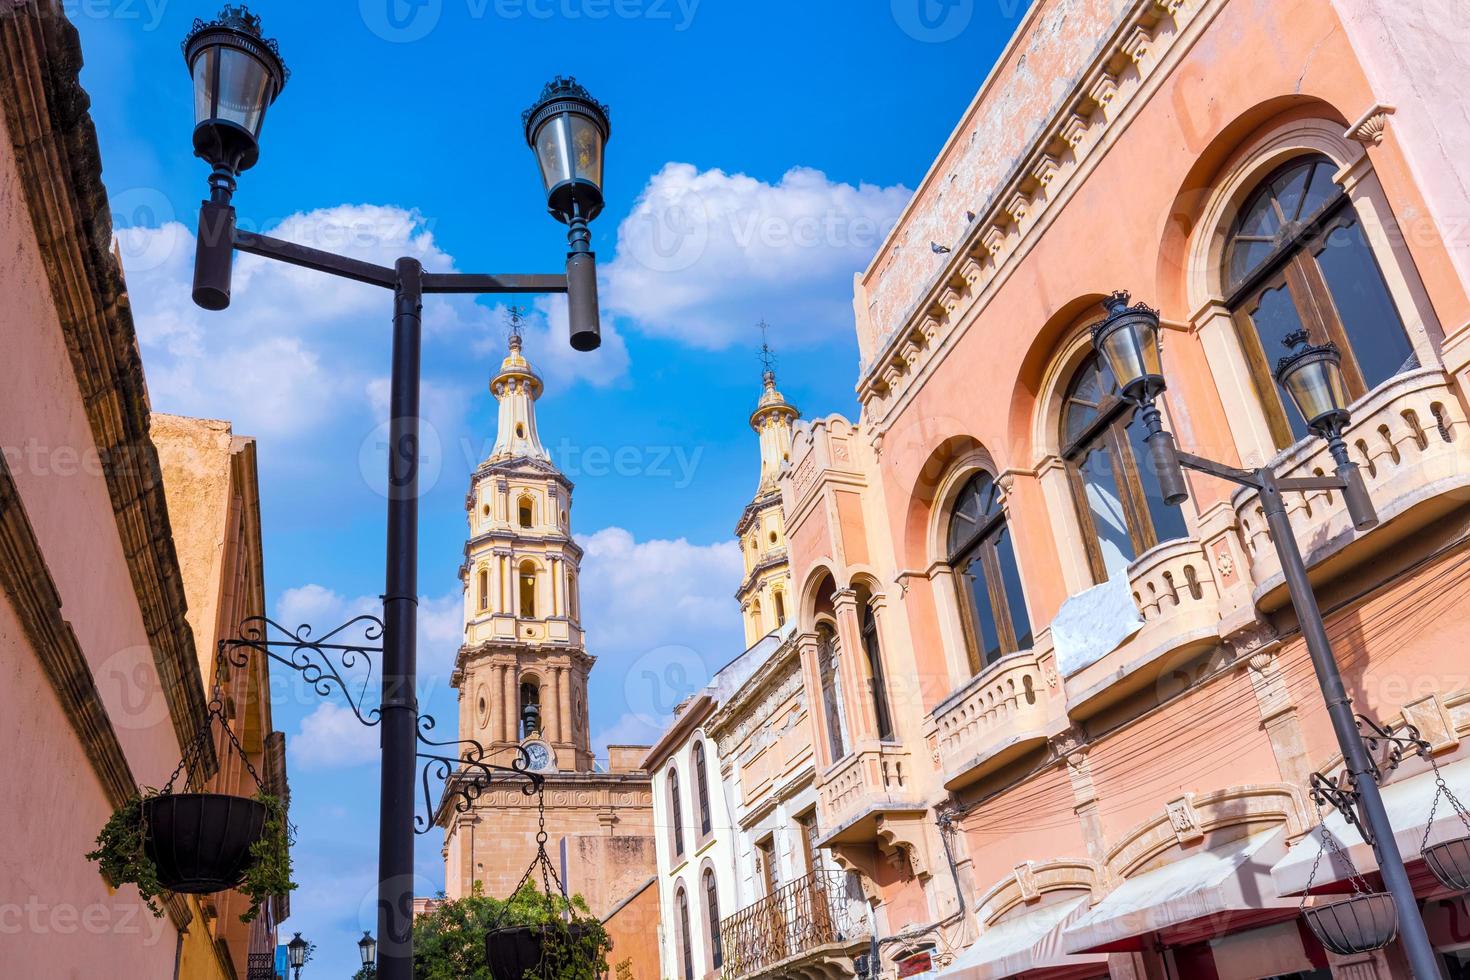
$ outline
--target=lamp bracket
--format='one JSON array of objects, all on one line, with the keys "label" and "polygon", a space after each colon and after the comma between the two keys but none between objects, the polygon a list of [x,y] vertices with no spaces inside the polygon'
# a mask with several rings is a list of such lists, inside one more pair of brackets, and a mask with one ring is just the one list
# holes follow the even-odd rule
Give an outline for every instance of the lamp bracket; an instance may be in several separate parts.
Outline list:
[{"label": "lamp bracket", "polygon": [[1229,466],[1179,450],[1177,457],[1180,464],[1186,468],[1205,473],[1227,481],[1256,489],[1261,489],[1262,481],[1256,472]]}]

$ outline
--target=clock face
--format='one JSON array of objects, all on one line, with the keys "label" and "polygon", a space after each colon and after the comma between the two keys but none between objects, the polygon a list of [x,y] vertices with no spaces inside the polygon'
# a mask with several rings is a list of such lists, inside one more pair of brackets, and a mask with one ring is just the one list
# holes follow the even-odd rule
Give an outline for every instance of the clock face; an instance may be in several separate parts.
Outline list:
[{"label": "clock face", "polygon": [[532,741],[524,744],[524,749],[529,759],[531,771],[542,772],[551,770],[554,766],[554,759],[550,747],[543,742],[537,741]]}]

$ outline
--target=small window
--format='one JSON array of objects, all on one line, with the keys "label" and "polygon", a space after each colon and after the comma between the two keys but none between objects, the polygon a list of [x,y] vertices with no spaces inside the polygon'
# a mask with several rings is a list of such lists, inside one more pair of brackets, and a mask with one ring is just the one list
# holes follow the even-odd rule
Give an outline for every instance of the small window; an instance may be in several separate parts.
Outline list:
[{"label": "small window", "polygon": [[843,718],[842,697],[838,674],[838,645],[836,635],[829,625],[823,624],[818,627],[818,663],[820,684],[826,723],[831,759],[834,763],[847,755]]},{"label": "small window", "polygon": [[528,529],[532,528],[534,523],[533,508],[533,503],[530,497],[521,497],[518,503],[518,518],[519,526],[524,529]]},{"label": "small window", "polygon": [[783,593],[778,589],[773,594],[776,618],[778,627],[784,626],[787,619]]},{"label": "small window", "polygon": [[488,590],[488,570],[481,568],[478,573],[478,583],[479,609],[482,611],[487,610],[489,601]]},{"label": "small window", "polygon": [[863,605],[861,620],[861,633],[865,656],[869,669],[869,680],[878,736],[880,740],[889,741],[894,738],[894,731],[886,686],[884,667],[876,617],[872,604],[868,602]]}]

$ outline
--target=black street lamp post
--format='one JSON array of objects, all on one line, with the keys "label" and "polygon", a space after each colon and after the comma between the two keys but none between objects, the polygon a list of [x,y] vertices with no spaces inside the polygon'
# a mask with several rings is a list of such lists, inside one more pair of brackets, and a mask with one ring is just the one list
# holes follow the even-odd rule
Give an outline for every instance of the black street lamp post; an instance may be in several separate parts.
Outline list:
[{"label": "black street lamp post", "polygon": [[1129,293],[1117,292],[1104,301],[1109,316],[1093,327],[1092,343],[1109,364],[1124,396],[1138,404],[1151,462],[1166,502],[1177,506],[1189,496],[1181,466],[1257,490],[1291,600],[1323,694],[1352,787],[1332,799],[1352,825],[1360,826],[1360,815],[1397,914],[1401,940],[1414,976],[1421,980],[1436,980],[1441,974],[1375,777],[1376,771],[1360,733],[1283,500],[1283,492],[1333,491],[1341,493],[1356,530],[1367,531],[1379,521],[1357,465],[1349,459],[1343,433],[1349,421],[1339,351],[1332,343],[1311,347],[1304,331],[1284,338],[1291,352],[1279,362],[1275,377],[1315,434],[1326,440],[1337,467],[1335,476],[1282,478],[1269,465],[1248,471],[1178,451],[1154,401],[1166,388],[1162,371],[1158,312],[1142,304],[1129,307]]},{"label": "black street lamp post", "polygon": [[[226,6],[214,22],[196,21],[183,46],[194,85],[196,117],[194,152],[212,166],[209,199],[201,204],[193,292],[197,305],[217,311],[229,306],[233,251],[245,252],[394,291],[390,409],[386,583],[383,600],[381,709],[374,722],[382,726],[378,915],[378,976],[385,980],[411,980],[415,777],[422,726],[416,700],[417,524],[418,519],[421,311],[424,294],[568,294],[572,347],[586,352],[600,344],[595,269],[588,224],[602,210],[602,162],[610,130],[607,110],[572,79],[555,78],[522,120],[541,170],[550,213],[569,227],[566,275],[427,273],[415,257],[399,258],[393,269],[237,229],[232,199],[239,174],[258,162],[260,132],[266,113],[289,76],[274,41],[263,39],[259,19],[242,6]],[[477,765],[486,777],[496,767]]]},{"label": "black street lamp post", "polygon": [[295,980],[300,980],[301,971],[306,962],[307,956],[310,949],[310,943],[302,938],[300,933],[296,932],[293,939],[287,945],[287,957],[288,965],[293,971]]}]

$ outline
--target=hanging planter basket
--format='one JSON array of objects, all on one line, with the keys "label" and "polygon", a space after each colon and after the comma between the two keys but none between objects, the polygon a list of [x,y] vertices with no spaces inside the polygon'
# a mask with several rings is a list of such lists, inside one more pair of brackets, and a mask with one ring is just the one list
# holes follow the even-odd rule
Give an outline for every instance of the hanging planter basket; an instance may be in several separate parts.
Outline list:
[{"label": "hanging planter basket", "polygon": [[1384,893],[1368,892],[1356,894],[1345,899],[1303,909],[1303,914],[1311,930],[1326,949],[1338,955],[1355,955],[1386,947],[1397,935],[1398,919],[1391,895]]},{"label": "hanging planter basket", "polygon": [[493,980],[521,980],[529,972],[535,975],[545,963],[548,938],[552,938],[559,947],[568,945],[579,946],[594,933],[591,927],[578,921],[569,925],[531,926],[518,926],[491,930],[486,937],[486,951],[487,961]]},{"label": "hanging planter basket", "polygon": [[268,815],[267,806],[256,800],[221,794],[187,793],[155,796],[142,801],[145,853],[154,864],[160,885],[172,892],[188,894],[207,894],[231,889],[239,885],[254,861],[251,849],[263,836]]},{"label": "hanging planter basket", "polygon": [[1448,888],[1457,891],[1470,891],[1470,837],[1461,837],[1423,848],[1422,855],[1426,864],[1438,880]]}]

